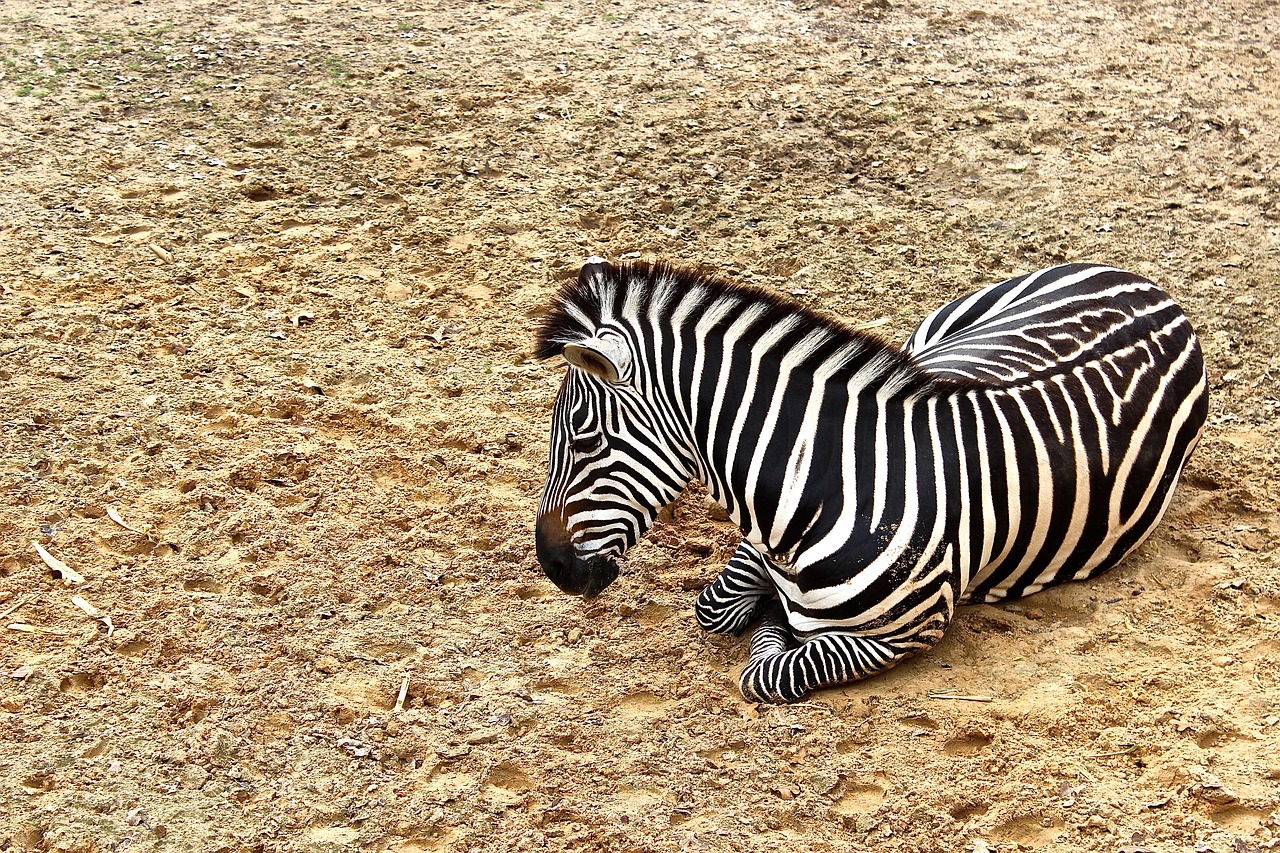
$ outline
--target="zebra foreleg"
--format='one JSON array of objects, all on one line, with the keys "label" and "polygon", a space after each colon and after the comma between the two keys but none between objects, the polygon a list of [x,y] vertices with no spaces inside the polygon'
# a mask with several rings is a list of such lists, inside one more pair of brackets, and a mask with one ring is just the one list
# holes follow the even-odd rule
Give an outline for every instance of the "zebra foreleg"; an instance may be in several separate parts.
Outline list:
[{"label": "zebra foreleg", "polygon": [[738,547],[733,557],[717,578],[699,594],[694,611],[699,624],[707,632],[741,634],[751,623],[762,600],[773,595],[775,591],[759,553],[744,541]]},{"label": "zebra foreleg", "polygon": [[775,603],[767,611],[763,622],[753,637],[750,646],[750,659],[740,678],[740,688],[747,701],[781,703],[796,702],[815,690],[861,679],[887,669],[908,654],[877,640],[858,636],[835,634],[820,634],[792,648],[793,638],[781,606]]}]

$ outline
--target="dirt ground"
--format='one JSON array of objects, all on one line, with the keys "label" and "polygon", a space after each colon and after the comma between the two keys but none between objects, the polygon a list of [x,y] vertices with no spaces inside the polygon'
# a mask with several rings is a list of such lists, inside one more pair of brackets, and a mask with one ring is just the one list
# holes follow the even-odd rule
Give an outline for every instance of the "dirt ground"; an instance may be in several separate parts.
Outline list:
[{"label": "dirt ground", "polygon": [[[821,0],[339,3],[326,0],[3,0],[0,24],[0,850],[744,851],[1253,851],[1280,843],[1280,523],[1277,518],[1277,302],[1280,297],[1280,14],[1268,0],[1018,3],[1007,0]],[[617,584],[591,604],[559,594],[537,569],[531,535],[559,366],[531,361],[532,331],[557,288],[590,255],[671,258],[776,289],[902,340],[926,311],[972,288],[1062,260],[1108,261],[1161,281],[1185,307],[1202,338],[1212,377],[1211,423],[1163,527],[1135,556],[1105,577],[999,607],[965,607],[944,644],[885,676],[790,707],[749,706],[735,688],[746,641],[701,634],[691,600],[728,557],[736,539],[695,491],[634,552]],[[66,584],[34,545],[84,579]]]}]

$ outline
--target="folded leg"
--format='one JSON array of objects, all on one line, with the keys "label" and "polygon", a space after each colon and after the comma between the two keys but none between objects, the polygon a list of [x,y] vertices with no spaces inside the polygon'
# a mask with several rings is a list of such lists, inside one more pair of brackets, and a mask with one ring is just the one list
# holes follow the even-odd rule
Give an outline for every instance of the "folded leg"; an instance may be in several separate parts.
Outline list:
[{"label": "folded leg", "polygon": [[745,699],[758,702],[789,703],[798,701],[814,690],[859,680],[886,670],[916,650],[899,650],[877,639],[838,633],[817,634],[796,645],[781,605],[775,602],[766,611],[763,622],[754,634],[750,647],[750,660],[739,680]]},{"label": "folded leg", "polygon": [[750,545],[743,541],[721,574],[699,594],[695,608],[696,617],[701,627],[708,632],[740,634],[751,622],[762,600],[775,594],[775,590],[769,577],[762,556]]}]

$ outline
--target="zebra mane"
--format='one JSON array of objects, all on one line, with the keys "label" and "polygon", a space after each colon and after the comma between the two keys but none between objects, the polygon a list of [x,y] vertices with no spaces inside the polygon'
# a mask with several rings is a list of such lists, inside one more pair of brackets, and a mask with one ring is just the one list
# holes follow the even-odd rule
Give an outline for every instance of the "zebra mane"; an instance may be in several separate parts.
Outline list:
[{"label": "zebra mane", "polygon": [[736,312],[749,310],[757,314],[756,324],[765,329],[784,323],[818,333],[823,344],[844,346],[852,369],[867,369],[902,383],[903,388],[954,384],[927,374],[912,357],[873,334],[853,327],[834,317],[825,315],[787,297],[756,286],[731,282],[668,262],[633,261],[617,264],[588,262],[578,277],[562,288],[537,332],[534,355],[543,360],[562,355],[565,345],[595,336],[602,326],[628,316],[655,314],[668,319],[675,305],[692,289],[702,293],[690,322],[725,300],[733,304]]}]

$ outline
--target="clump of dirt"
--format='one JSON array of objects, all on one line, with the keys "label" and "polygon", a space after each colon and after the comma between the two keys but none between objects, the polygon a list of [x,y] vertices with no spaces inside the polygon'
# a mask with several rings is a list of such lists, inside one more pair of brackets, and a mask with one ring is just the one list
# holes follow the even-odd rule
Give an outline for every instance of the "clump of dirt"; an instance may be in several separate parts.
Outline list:
[{"label": "clump of dirt", "polygon": [[[1279,277],[1277,18],[1265,2],[1070,3],[1040,10],[994,2],[490,3],[144,3],[7,1],[0,10],[0,496],[0,846],[6,849],[757,850],[1260,850],[1275,845],[1280,784],[1280,585],[1277,581],[1276,309]],[[691,599],[729,557],[736,539],[694,490],[630,557],[621,581],[591,604],[558,595],[532,558],[532,526],[560,366],[530,359],[532,331],[557,288],[591,255],[672,258],[763,285],[902,338],[927,311],[971,288],[1063,260],[1110,261],[1160,281],[1183,304],[1201,335],[1212,375],[1212,422],[1162,528],[1133,558],[1104,577],[999,607],[967,607],[942,646],[882,677],[785,708],[746,705],[735,688],[746,641],[700,634]],[[85,578],[69,587],[31,543]]]}]

